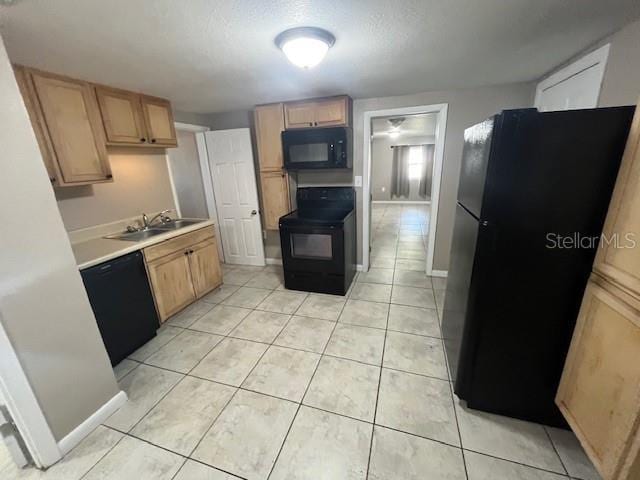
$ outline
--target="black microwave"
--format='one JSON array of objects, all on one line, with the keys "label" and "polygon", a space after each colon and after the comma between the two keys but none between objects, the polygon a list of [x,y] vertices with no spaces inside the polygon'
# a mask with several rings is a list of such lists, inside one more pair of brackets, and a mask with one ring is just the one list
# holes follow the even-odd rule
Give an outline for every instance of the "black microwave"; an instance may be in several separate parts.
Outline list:
[{"label": "black microwave", "polygon": [[351,152],[352,129],[347,127],[332,127],[330,128],[315,128],[288,130],[282,132],[282,141],[285,169],[290,170],[313,169],[347,169],[352,167]]}]

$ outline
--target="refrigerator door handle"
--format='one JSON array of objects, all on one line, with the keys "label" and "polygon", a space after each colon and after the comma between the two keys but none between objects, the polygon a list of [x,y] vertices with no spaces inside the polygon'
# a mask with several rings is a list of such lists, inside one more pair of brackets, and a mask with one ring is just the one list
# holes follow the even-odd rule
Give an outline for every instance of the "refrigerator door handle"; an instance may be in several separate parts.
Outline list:
[{"label": "refrigerator door handle", "polygon": [[497,236],[497,229],[495,225],[486,220],[480,220],[479,225],[481,229],[482,235],[484,237],[484,241],[491,251],[493,252],[497,251],[497,245],[498,241]]}]

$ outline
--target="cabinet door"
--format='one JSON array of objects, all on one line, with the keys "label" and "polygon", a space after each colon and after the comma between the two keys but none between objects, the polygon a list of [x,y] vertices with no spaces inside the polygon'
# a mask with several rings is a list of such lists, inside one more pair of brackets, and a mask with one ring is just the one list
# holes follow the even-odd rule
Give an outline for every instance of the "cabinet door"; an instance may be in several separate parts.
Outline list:
[{"label": "cabinet door", "polygon": [[148,143],[159,146],[177,146],[177,139],[170,102],[164,99],[146,96],[141,96],[141,100],[144,117],[146,124]]},{"label": "cabinet door", "polygon": [[24,68],[19,66],[15,66],[14,71],[18,85],[26,107],[49,178],[53,186],[58,185],[58,173],[55,167],[56,162],[55,155],[48,132],[45,125],[45,121],[38,103],[31,78]]},{"label": "cabinet door", "polygon": [[62,181],[66,184],[94,183],[111,180],[111,172],[109,167],[105,136],[94,91],[91,85],[85,82],[35,71],[31,74],[36,92],[62,177]]},{"label": "cabinet door", "polygon": [[279,218],[284,215],[290,212],[290,204],[288,182],[288,176],[282,172],[260,172],[263,208],[263,216],[266,230],[279,230]]},{"label": "cabinet door", "polygon": [[283,154],[281,137],[281,133],[284,129],[284,118],[283,103],[264,105],[256,107],[254,114],[259,164],[260,171],[280,171],[283,167]]},{"label": "cabinet door", "polygon": [[315,113],[315,118],[314,125],[319,127],[326,126],[345,126],[349,124],[348,113],[348,101],[347,97],[339,97],[318,101],[316,102]]},{"label": "cabinet door", "polygon": [[189,260],[195,293],[198,298],[216,288],[222,284],[222,272],[219,260],[217,246],[215,238],[200,243],[194,246],[190,249]]},{"label": "cabinet door", "polygon": [[592,279],[587,287],[558,392],[556,401],[590,458],[605,480],[632,480],[640,478],[640,434],[638,430],[640,418],[640,313],[637,301],[603,280],[597,285]]},{"label": "cabinet door", "polygon": [[147,142],[146,133],[139,94],[123,90],[119,90],[101,86],[96,86],[96,93],[105,130],[107,141],[110,144],[143,144]]},{"label": "cabinet door", "polygon": [[188,250],[176,252],[148,263],[147,268],[155,299],[158,311],[161,321],[165,321],[169,317],[194,301],[196,298],[191,277]]},{"label": "cabinet door", "polygon": [[315,101],[311,101],[307,102],[300,102],[288,103],[284,105],[285,123],[286,129],[305,128],[313,127],[315,120],[315,113],[316,105]]},{"label": "cabinet door", "polygon": [[594,264],[594,271],[607,277],[620,286],[633,292],[636,296],[640,296],[640,109],[638,109],[633,122],[606,220],[602,238]]}]

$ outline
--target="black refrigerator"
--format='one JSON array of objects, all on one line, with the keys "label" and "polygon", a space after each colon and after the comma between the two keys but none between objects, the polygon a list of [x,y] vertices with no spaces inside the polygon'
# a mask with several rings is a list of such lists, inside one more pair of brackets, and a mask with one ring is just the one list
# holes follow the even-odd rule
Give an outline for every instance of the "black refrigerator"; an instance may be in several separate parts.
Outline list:
[{"label": "black refrigerator", "polygon": [[450,261],[442,323],[443,338],[456,393],[471,408],[555,426],[566,425],[554,400],[583,294],[591,269],[634,112],[634,107],[611,108],[550,112],[527,109],[505,111],[465,130],[463,153]]}]

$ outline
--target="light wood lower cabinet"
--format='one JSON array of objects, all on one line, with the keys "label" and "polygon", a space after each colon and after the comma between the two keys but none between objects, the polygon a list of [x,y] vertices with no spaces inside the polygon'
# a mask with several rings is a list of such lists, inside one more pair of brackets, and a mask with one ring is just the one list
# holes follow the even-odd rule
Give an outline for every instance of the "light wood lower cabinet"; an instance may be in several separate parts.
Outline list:
[{"label": "light wood lower cabinet", "polygon": [[179,311],[194,301],[196,297],[191,276],[191,268],[188,253],[183,251],[179,251],[158,259],[147,264],[147,268],[159,316],[162,322],[170,316]]},{"label": "light wood lower cabinet", "polygon": [[147,269],[156,305],[161,322],[178,312],[196,300],[222,284],[222,272],[219,260],[216,240],[211,227],[206,227],[147,248],[144,251]]},{"label": "light wood lower cabinet", "polygon": [[262,197],[263,195],[263,217],[266,230],[279,230],[279,218],[290,212],[290,203],[288,183],[288,177],[286,173],[282,172],[261,172],[260,174]]},{"label": "light wood lower cabinet", "polygon": [[219,260],[217,246],[214,238],[200,243],[194,246],[190,251],[189,260],[195,294],[198,298],[209,292],[220,285],[222,281],[222,272]]},{"label": "light wood lower cabinet", "polygon": [[558,406],[581,442],[590,458],[605,480],[631,480],[640,478],[640,346],[640,314],[638,302],[606,281],[593,276],[598,282],[590,281],[585,293],[582,306],[557,397]]}]

